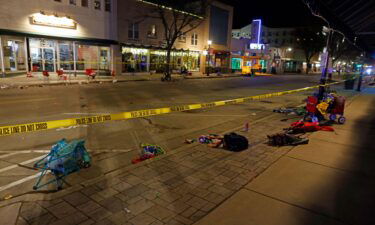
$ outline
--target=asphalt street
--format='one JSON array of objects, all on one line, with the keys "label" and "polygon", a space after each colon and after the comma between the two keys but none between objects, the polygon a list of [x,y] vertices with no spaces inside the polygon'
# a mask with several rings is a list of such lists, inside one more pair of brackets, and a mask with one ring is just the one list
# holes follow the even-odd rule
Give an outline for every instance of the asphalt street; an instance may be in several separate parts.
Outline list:
[{"label": "asphalt street", "polygon": [[[225,132],[242,124],[258,120],[270,115],[273,108],[284,106],[300,105],[308,93],[300,93],[237,105],[233,105],[209,109],[175,113],[151,117],[84,126],[67,128],[1,137],[0,154],[0,197],[22,194],[31,191],[37,172],[31,168],[33,163],[48,152],[52,145],[62,138],[70,139],[85,139],[87,148],[93,156],[93,165],[88,171],[73,176],[67,181],[71,185],[94,178],[131,164],[131,159],[137,157],[140,143],[160,144],[168,152],[183,146],[185,138],[195,138],[210,131]],[[112,84],[98,84],[36,87],[20,89],[11,89],[0,91],[0,125],[7,125],[70,118],[108,113],[113,113],[195,103],[201,103],[255,95],[316,85],[320,77],[313,75],[283,75],[251,78],[245,77],[217,79],[181,80],[175,82],[165,83],[157,81],[116,83]]]}]

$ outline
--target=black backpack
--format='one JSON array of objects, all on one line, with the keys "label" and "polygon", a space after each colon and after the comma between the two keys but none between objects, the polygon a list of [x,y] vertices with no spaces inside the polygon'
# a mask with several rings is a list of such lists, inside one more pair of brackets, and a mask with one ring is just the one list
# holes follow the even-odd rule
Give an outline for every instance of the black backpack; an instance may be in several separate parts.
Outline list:
[{"label": "black backpack", "polygon": [[241,135],[239,135],[235,133],[224,134],[224,148],[228,150],[236,152],[244,150],[248,148],[249,144],[247,138]]}]

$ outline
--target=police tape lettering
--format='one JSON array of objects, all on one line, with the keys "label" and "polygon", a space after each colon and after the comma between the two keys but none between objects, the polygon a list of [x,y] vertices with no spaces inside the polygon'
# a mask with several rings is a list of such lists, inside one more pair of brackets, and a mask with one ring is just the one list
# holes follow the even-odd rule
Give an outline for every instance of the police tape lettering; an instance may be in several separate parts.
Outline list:
[{"label": "police tape lettering", "polygon": [[131,112],[131,118],[145,117],[147,116],[156,115],[157,113],[158,112],[154,109],[150,109],[152,110],[145,110],[135,111]]},{"label": "police tape lettering", "polygon": [[216,104],[214,103],[202,103],[204,104],[200,104],[202,108],[211,108],[216,106]]},{"label": "police tape lettering", "polygon": [[235,104],[237,101],[235,100],[227,100],[226,102],[225,100],[225,105]]},{"label": "police tape lettering", "polygon": [[104,115],[102,116],[94,116],[90,117],[78,118],[76,119],[76,123],[79,125],[91,124],[95,123],[99,123],[112,120],[111,117],[111,115]]},{"label": "police tape lettering", "polygon": [[171,112],[178,112],[183,111],[190,110],[190,106],[188,105],[184,105],[182,106],[174,106],[170,107]]}]

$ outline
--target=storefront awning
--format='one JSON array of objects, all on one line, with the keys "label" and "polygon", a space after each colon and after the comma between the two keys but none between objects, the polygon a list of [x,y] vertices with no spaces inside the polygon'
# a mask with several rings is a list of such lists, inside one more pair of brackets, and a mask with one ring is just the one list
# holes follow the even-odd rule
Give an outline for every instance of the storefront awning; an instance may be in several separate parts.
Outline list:
[{"label": "storefront awning", "polygon": [[104,39],[91,38],[75,37],[52,36],[48,35],[44,35],[36,33],[26,32],[16,31],[14,30],[0,29],[0,35],[20,36],[25,37],[29,37],[42,38],[56,40],[63,40],[78,41],[86,43],[95,44],[102,44],[109,45],[113,44],[114,45],[118,44],[118,42],[114,40]]},{"label": "storefront awning", "polygon": [[[121,43],[121,44],[123,47],[134,48],[153,49],[151,50],[166,50],[166,48],[158,46],[150,45],[141,44],[127,43]],[[172,51],[190,52],[200,52],[196,50],[183,49],[172,48]]]}]

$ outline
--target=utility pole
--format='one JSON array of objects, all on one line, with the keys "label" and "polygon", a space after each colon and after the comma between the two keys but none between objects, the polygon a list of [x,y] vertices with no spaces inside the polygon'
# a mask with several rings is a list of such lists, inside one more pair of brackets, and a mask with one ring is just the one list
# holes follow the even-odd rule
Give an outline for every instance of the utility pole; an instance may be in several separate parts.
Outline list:
[{"label": "utility pole", "polygon": [[210,58],[211,53],[210,53],[212,41],[210,40],[207,41],[208,47],[208,61],[207,76],[211,75],[210,74],[210,66],[211,56]]},{"label": "utility pole", "polygon": [[324,91],[325,93],[325,87],[327,75],[329,63],[329,54],[331,42],[332,40],[333,32],[331,28],[329,28],[329,31],[327,39],[326,49],[326,53],[325,66],[323,72],[322,70],[322,75],[320,80],[320,84],[318,98],[319,100],[323,99]]}]

